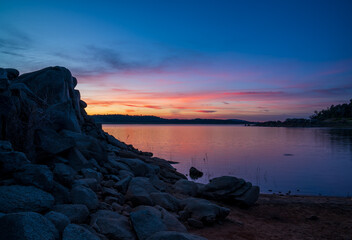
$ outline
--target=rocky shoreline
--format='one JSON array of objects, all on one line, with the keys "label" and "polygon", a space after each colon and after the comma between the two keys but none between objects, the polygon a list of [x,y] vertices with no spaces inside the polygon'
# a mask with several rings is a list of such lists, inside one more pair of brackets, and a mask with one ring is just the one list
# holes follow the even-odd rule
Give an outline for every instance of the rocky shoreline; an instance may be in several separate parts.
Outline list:
[{"label": "rocky shoreline", "polygon": [[152,153],[143,152],[116,139],[102,130],[85,111],[87,104],[81,100],[79,91],[75,89],[77,82],[68,69],[61,67],[50,67],[38,71],[21,75],[14,69],[0,69],[0,223],[0,235],[2,239],[13,240],[62,239],[66,240],[85,239],[93,240],[118,239],[138,239],[143,240],[176,239],[195,240],[204,238],[188,232],[187,228],[203,228],[223,221],[231,213],[229,208],[220,206],[218,202],[246,208],[254,205],[259,196],[259,188],[242,179],[226,176],[213,179],[206,185],[189,181],[166,160],[154,157]]}]

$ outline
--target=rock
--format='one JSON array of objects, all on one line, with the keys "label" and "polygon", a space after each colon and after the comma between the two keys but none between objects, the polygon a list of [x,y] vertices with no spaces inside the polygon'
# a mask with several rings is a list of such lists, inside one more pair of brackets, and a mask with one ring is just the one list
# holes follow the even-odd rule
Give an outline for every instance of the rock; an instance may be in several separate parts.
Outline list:
[{"label": "rock", "polygon": [[61,163],[56,163],[53,171],[55,180],[66,186],[72,187],[71,186],[73,183],[76,173],[76,171],[71,167],[65,164]]},{"label": "rock", "polygon": [[135,239],[131,226],[129,222],[128,218],[115,212],[103,210],[99,210],[99,211],[91,216],[91,224],[95,230],[113,240],[124,240]]},{"label": "rock", "polygon": [[70,224],[70,219],[65,215],[61,213],[53,211],[48,212],[50,213],[45,214],[45,217],[53,223],[58,231],[60,232],[58,233],[62,233],[65,227],[69,224]]},{"label": "rock", "polygon": [[180,202],[178,199],[171,195],[167,193],[157,192],[153,192],[155,193],[151,193],[150,195],[152,199],[155,204],[160,206],[166,209],[174,212],[178,211],[180,208]]},{"label": "rock", "polygon": [[53,207],[53,211],[55,211],[61,213],[65,215],[69,218],[71,222],[76,223],[80,223],[84,222],[88,218],[89,212],[89,211],[86,205],[80,204],[58,204],[60,205],[56,205]]},{"label": "rock", "polygon": [[114,186],[116,189],[124,194],[126,193],[130,182],[132,178],[131,176],[126,176],[126,177],[116,183]]},{"label": "rock", "polygon": [[118,177],[119,175],[120,179],[122,179],[129,176],[132,177],[134,177],[134,174],[131,172],[127,170],[119,170],[118,173]]},{"label": "rock", "polygon": [[9,80],[13,80],[17,78],[19,75],[20,74],[18,70],[17,69],[9,68],[5,68],[6,74],[7,72],[7,77]]},{"label": "rock", "polygon": [[156,233],[162,231],[166,231],[167,229],[166,225],[163,222],[161,218],[161,213],[157,210],[154,208],[150,207],[148,208],[144,208],[138,209],[130,214],[130,218],[133,225],[133,227],[137,235],[139,240],[144,240]]},{"label": "rock", "polygon": [[3,152],[9,152],[13,151],[12,144],[8,141],[0,140],[0,151]]},{"label": "rock", "polygon": [[100,238],[92,233],[90,231],[83,227],[75,224],[69,224],[64,230],[62,240],[100,240]]},{"label": "rock", "polygon": [[165,182],[161,181],[157,175],[153,175],[153,176],[149,178],[149,180],[155,188],[159,190],[160,191],[165,192],[167,188],[167,186]]},{"label": "rock", "polygon": [[101,173],[89,168],[84,168],[86,169],[81,169],[81,171],[84,177],[87,178],[95,178],[99,184],[103,178],[103,177]]},{"label": "rock", "polygon": [[73,204],[83,204],[87,206],[90,210],[96,209],[98,206],[99,202],[96,194],[90,189],[81,185],[75,185],[71,191],[71,199]]},{"label": "rock", "polygon": [[214,198],[220,198],[242,187],[245,183],[244,179],[239,179],[235,177],[229,176],[221,176],[223,177],[219,177],[211,179],[209,183],[204,186],[202,194],[203,195]]},{"label": "rock", "polygon": [[7,175],[12,173],[20,169],[23,165],[28,164],[30,163],[25,154],[21,152],[0,152],[0,167],[1,165],[0,172],[1,176]]},{"label": "rock", "polygon": [[250,182],[246,182],[242,179],[239,179],[235,177],[227,176],[221,176],[223,177],[218,177],[210,180],[210,183],[206,184],[202,189],[200,194],[205,197],[210,199],[219,200],[225,201],[234,204],[238,204],[242,206],[251,206],[256,202],[259,197],[259,187],[253,186]]},{"label": "rock", "polygon": [[154,203],[150,195],[150,193],[154,192],[158,192],[151,183],[150,183],[148,178],[140,177],[136,177],[131,180],[126,194],[126,200],[127,200],[131,201],[134,206],[143,205],[154,205]]},{"label": "rock", "polygon": [[32,185],[49,192],[52,190],[53,186],[53,174],[50,170],[46,165],[26,164],[19,171],[14,174],[15,180],[24,185]]},{"label": "rock", "polygon": [[74,148],[70,149],[67,159],[69,160],[69,162],[70,166],[77,171],[78,171],[84,168],[88,168],[92,166],[91,165],[83,155],[77,148]]},{"label": "rock", "polygon": [[250,206],[254,205],[254,203],[258,200],[259,196],[260,190],[258,186],[252,186],[249,190],[239,197],[238,197],[234,199],[242,205],[246,206]]},{"label": "rock", "polygon": [[111,205],[113,210],[120,213],[122,212],[123,208],[121,205],[116,202],[113,202]]},{"label": "rock", "polygon": [[168,231],[174,231],[183,232],[187,232],[187,230],[185,226],[177,219],[175,215],[172,214],[166,210],[160,207],[156,206],[155,208],[156,208],[161,212],[161,216],[162,220],[166,227]]},{"label": "rock", "polygon": [[20,213],[16,213],[8,214],[0,218],[0,233],[1,239],[12,240],[55,240],[56,237],[58,237],[58,233],[53,224],[47,219],[41,215],[37,213],[33,212],[24,212]]},{"label": "rock", "polygon": [[191,167],[189,171],[189,176],[193,179],[197,179],[203,176],[203,172],[200,171],[194,167]]},{"label": "rock", "polygon": [[70,193],[68,189],[60,184],[54,181],[53,185],[52,192],[51,192],[55,199],[55,204],[62,204],[71,202],[70,195]]},{"label": "rock", "polygon": [[94,192],[101,191],[101,187],[100,185],[95,178],[85,178],[83,179],[79,179],[74,181],[73,185],[81,185],[85,187],[87,187],[93,190]]},{"label": "rock", "polygon": [[158,232],[152,235],[151,237],[147,238],[147,240],[205,240],[207,239],[196,235],[186,233],[171,231],[160,231],[162,232]]},{"label": "rock", "polygon": [[86,159],[90,159],[92,158],[96,159],[100,162],[105,162],[107,158],[107,154],[102,144],[95,138],[85,134],[67,130],[63,130],[62,132],[61,130],[61,135],[68,137],[74,140],[76,147],[83,155]]},{"label": "rock", "polygon": [[[124,196],[123,195],[112,188],[103,187],[103,195],[106,196],[110,196],[114,197],[118,199],[124,199]],[[122,202],[123,204],[123,201]]]},{"label": "rock", "polygon": [[150,164],[147,164],[141,160],[137,159],[133,159],[121,158],[117,160],[127,165],[131,170],[136,177],[149,177],[153,175],[155,175],[158,170]]},{"label": "rock", "polygon": [[40,129],[36,131],[36,136],[37,138],[35,142],[38,147],[43,151],[53,155],[55,155],[71,148],[75,146],[75,143],[72,138],[68,137],[62,136],[55,131],[51,129]]},{"label": "rock", "polygon": [[211,224],[219,220],[222,220],[226,218],[230,212],[230,210],[212,203],[204,199],[192,198],[188,198],[183,200],[181,204],[184,205],[184,209],[182,218],[184,219],[193,218],[202,222],[205,224]]},{"label": "rock", "polygon": [[197,194],[198,189],[197,184],[191,181],[186,180],[184,179],[180,179],[182,180],[178,180],[174,185],[175,191],[182,194],[192,196],[196,196]]},{"label": "rock", "polygon": [[51,209],[54,203],[54,199],[52,195],[37,188],[32,186],[23,186],[14,185],[10,186],[0,186],[0,212],[8,213],[17,212],[30,211],[37,212],[41,212],[46,210]]}]

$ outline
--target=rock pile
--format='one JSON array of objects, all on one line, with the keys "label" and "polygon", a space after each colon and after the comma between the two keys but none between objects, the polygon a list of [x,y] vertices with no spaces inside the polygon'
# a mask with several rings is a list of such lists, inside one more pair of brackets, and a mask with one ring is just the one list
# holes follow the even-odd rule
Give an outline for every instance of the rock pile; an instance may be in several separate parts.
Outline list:
[{"label": "rock pile", "polygon": [[229,209],[217,205],[202,198],[232,200],[249,205],[253,204],[258,197],[259,189],[239,179],[227,177],[213,179],[208,185],[202,185],[189,181],[165,160],[153,157],[151,153],[142,152],[130,145],[127,145],[104,132],[85,112],[86,103],[80,99],[80,92],[75,89],[77,81],[65,67],[50,67],[38,71],[21,75],[14,69],[0,69],[0,237],[9,240],[68,239],[136,239],[147,240],[172,239],[199,240],[204,238],[187,233],[187,225],[199,227],[224,219],[229,213]]}]

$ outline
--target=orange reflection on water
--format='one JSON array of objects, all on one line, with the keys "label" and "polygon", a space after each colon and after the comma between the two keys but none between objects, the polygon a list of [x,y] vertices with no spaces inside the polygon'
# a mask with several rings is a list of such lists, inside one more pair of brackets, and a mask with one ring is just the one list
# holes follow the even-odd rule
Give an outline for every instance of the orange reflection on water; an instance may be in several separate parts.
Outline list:
[{"label": "orange reflection on water", "polygon": [[224,175],[230,175],[243,178],[255,184],[260,185],[263,193],[271,190],[278,192],[289,192],[303,194],[320,194],[345,196],[352,193],[345,190],[352,189],[352,160],[351,135],[337,134],[328,129],[308,128],[279,128],[249,127],[229,125],[103,125],[104,130],[113,135],[120,140],[133,145],[140,150],[153,152],[155,156],[170,160],[180,162],[174,166],[181,172],[186,174],[192,165],[204,172],[204,177],[196,181],[206,183],[211,178]]}]

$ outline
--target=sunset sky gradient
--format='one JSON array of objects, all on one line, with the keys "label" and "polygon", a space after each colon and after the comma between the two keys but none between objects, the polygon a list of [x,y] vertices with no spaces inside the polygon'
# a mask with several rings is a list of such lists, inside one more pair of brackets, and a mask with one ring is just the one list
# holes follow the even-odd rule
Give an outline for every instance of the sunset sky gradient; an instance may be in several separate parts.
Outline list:
[{"label": "sunset sky gradient", "polygon": [[168,118],[205,118],[259,120],[283,120],[290,117],[309,117],[313,112],[334,104],[348,102],[352,95],[352,1],[182,1],[30,1],[0,1],[0,67],[18,68],[22,73],[56,65],[65,66],[77,77],[82,99],[88,103],[87,111],[91,114],[108,114],[153,115]]}]

